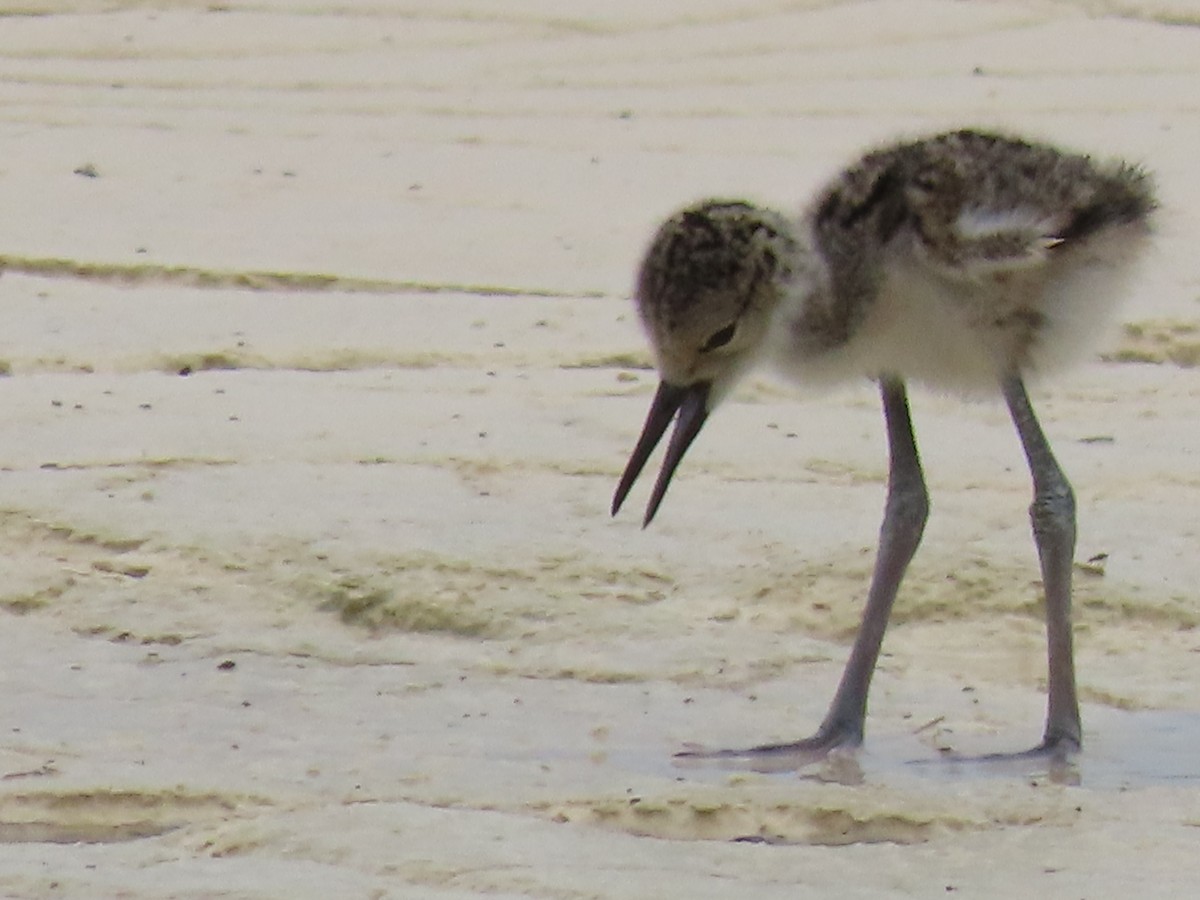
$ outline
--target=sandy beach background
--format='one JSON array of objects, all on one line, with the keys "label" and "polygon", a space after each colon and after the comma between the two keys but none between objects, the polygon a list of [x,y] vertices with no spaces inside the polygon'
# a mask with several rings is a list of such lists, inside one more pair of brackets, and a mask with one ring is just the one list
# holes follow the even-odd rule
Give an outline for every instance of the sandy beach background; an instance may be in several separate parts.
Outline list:
[{"label": "sandy beach background", "polygon": [[[12,897],[403,898],[1181,897],[1200,885],[1200,647],[1196,508],[1200,508],[1200,177],[1200,15],[1193,0],[774,2],[557,3],[548,1],[24,2],[0,5],[0,896]],[[1088,746],[1072,786],[1034,769],[985,770],[935,762],[942,753],[1023,749],[1041,736],[1045,664],[1026,470],[1003,407],[913,391],[934,513],[884,647],[858,784],[836,772],[767,775],[672,767],[670,754],[687,742],[724,745],[804,736],[824,714],[860,610],[883,497],[883,423],[870,384],[818,395],[765,379],[751,382],[709,423],[652,530],[634,512],[611,520],[606,507],[656,383],[628,296],[641,246],[663,215],[700,195],[737,195],[795,209],[828,174],[873,142],[967,123],[1008,128],[1142,163],[1156,173],[1164,206],[1154,255],[1102,354],[1033,394],[1079,499],[1078,660]]]}]

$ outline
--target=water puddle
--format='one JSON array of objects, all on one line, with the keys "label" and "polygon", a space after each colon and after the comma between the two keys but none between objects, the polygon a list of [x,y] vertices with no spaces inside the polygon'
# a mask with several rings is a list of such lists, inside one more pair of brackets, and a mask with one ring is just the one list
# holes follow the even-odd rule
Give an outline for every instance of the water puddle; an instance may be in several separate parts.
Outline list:
[{"label": "water puddle", "polygon": [[939,754],[913,735],[871,735],[860,751],[837,754],[818,762],[783,755],[767,760],[744,757],[677,760],[668,753],[652,760],[642,751],[623,750],[611,754],[608,761],[619,768],[699,783],[722,783],[734,773],[780,774],[812,780],[848,785],[893,783],[914,780],[947,784],[975,780],[1013,780],[1046,782],[1104,790],[1121,790],[1182,783],[1200,785],[1200,713],[1179,711],[1127,711],[1100,709],[1087,712],[1084,752],[1067,761],[1012,752],[992,738],[956,743],[954,754]]}]

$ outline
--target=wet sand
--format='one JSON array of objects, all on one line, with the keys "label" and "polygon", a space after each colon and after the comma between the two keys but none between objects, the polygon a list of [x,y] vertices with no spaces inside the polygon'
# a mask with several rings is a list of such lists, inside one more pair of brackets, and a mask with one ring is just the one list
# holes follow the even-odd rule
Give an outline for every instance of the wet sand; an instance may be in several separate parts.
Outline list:
[{"label": "wet sand", "polygon": [[[1200,22],[1189,1],[616,4],[585,15],[546,3],[239,4],[27,3],[0,28],[0,267],[0,410],[0,679],[0,895],[16,897],[863,897],[1182,896],[1200,882],[1200,607],[1196,593],[1200,373],[1200,180],[1195,179]],[[628,295],[640,247],[662,216],[690,198],[720,193],[797,206],[828,172],[873,141],[967,123],[1006,127],[1141,162],[1157,174],[1164,203],[1154,255],[1102,353],[1033,396],[1080,501],[1076,635],[1087,750],[1074,770],[954,763],[949,756],[1026,748],[1041,735],[1045,654],[1023,458],[1002,406],[913,391],[914,416],[934,504],[924,544],[901,595],[874,688],[867,746],[857,760],[776,774],[673,766],[677,748],[799,738],[824,714],[858,617],[882,504],[885,461],[879,405],[870,384],[821,393],[754,379],[712,418],[651,530],[606,508],[656,382]]]}]

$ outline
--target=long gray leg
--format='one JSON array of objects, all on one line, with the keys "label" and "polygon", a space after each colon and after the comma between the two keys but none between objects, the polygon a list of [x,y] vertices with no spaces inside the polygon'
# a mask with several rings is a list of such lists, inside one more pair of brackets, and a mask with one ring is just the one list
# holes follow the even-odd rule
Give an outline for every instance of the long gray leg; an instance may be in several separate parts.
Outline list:
[{"label": "long gray leg", "polygon": [[836,693],[824,721],[812,737],[793,743],[765,745],[741,751],[689,752],[678,754],[683,757],[727,757],[760,754],[802,755],[808,753],[817,758],[835,747],[860,745],[863,738],[868,692],[895,597],[908,565],[919,545],[928,513],[928,495],[913,434],[904,383],[899,378],[887,377],[880,381],[888,437],[890,461],[887,497],[876,562],[861,624]]},{"label": "long gray leg", "polygon": [[1026,455],[1033,481],[1034,499],[1030,507],[1030,515],[1044,584],[1048,646],[1048,707],[1044,738],[1039,750],[1077,750],[1081,745],[1081,727],[1074,671],[1071,614],[1072,574],[1076,532],[1075,501],[1072,489],[1056,460],[1035,415],[1021,379],[1014,374],[1003,381],[1003,392]]},{"label": "long gray leg", "polygon": [[897,378],[886,378],[880,383],[888,437],[890,462],[887,496],[876,562],[862,620],[843,675],[829,711],[818,733],[839,737],[838,743],[862,743],[869,688],[896,595],[907,568],[920,542],[929,511],[928,494],[914,438],[904,383]]}]

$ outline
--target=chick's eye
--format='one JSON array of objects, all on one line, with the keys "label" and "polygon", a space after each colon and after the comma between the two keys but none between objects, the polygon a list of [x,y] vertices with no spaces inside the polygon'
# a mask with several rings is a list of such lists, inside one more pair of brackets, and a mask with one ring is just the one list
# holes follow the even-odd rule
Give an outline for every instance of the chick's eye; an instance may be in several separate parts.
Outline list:
[{"label": "chick's eye", "polygon": [[736,323],[730,323],[710,336],[701,348],[703,352],[707,352],[715,350],[728,344],[734,337],[736,330]]}]

